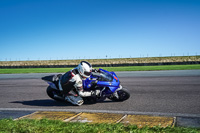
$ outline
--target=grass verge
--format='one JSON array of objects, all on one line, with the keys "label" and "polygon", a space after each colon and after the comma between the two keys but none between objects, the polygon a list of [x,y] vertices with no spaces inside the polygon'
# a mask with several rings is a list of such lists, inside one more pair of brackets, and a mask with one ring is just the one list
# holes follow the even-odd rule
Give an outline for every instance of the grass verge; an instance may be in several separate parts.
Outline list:
[{"label": "grass verge", "polygon": [[[132,66],[114,67],[100,67],[102,68],[109,71],[141,71],[148,71],[165,70],[191,70],[200,69],[200,64],[195,64],[197,65],[170,65],[152,66]],[[68,71],[72,69],[73,68],[20,68],[18,69],[0,69],[0,74],[6,74],[23,73],[63,73]]]},{"label": "grass verge", "polygon": [[121,133],[119,132],[128,133],[148,133],[146,132],[151,133],[159,132],[164,133],[164,132],[171,133],[200,133],[200,129],[193,128],[173,127],[174,128],[168,127],[164,128],[158,127],[149,127],[137,128],[137,126],[132,125],[128,125],[126,126],[122,124],[99,124],[79,123],[73,123],[69,122],[67,123],[57,120],[49,120],[45,119],[39,120],[33,120],[27,119],[19,120],[15,121],[11,119],[1,119],[0,122],[0,132],[3,133],[42,133],[53,132],[58,133],[62,132],[65,133],[69,132],[78,133],[110,133],[108,132],[117,133]]}]

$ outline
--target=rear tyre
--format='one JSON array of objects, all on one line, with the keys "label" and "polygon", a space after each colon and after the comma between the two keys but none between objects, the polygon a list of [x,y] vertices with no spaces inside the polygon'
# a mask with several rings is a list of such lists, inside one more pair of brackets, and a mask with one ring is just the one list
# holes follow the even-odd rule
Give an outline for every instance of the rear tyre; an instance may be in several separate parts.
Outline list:
[{"label": "rear tyre", "polygon": [[46,90],[48,96],[53,99],[57,101],[64,101],[59,98],[53,96],[55,95],[55,94],[59,96],[59,91],[54,89],[49,86],[48,86]]},{"label": "rear tyre", "polygon": [[113,101],[118,101],[119,102],[124,101],[128,99],[129,99],[130,95],[130,94],[126,88],[122,88],[121,90],[117,91],[118,97],[118,98],[113,95],[110,95],[112,96],[108,98],[111,99]]}]

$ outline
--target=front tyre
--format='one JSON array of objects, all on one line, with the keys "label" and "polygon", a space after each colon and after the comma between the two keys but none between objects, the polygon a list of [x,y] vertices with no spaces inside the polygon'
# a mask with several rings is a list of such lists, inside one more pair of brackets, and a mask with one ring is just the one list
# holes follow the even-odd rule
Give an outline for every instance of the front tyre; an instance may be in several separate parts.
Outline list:
[{"label": "front tyre", "polygon": [[122,88],[122,89],[116,92],[118,96],[115,96],[114,94],[109,97],[109,99],[111,99],[113,101],[118,101],[119,102],[124,101],[128,99],[129,99],[130,95],[129,91],[125,88]]}]

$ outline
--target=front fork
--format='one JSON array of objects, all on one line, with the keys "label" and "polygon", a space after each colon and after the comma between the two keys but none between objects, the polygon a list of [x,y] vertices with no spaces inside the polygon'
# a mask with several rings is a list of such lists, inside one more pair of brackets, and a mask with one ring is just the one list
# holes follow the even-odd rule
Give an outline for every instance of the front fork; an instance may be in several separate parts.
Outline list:
[{"label": "front fork", "polygon": [[112,93],[113,97],[117,97],[115,98],[119,99],[119,95],[118,95],[117,91],[121,90],[123,87],[120,85],[118,89],[117,88],[113,94]]}]

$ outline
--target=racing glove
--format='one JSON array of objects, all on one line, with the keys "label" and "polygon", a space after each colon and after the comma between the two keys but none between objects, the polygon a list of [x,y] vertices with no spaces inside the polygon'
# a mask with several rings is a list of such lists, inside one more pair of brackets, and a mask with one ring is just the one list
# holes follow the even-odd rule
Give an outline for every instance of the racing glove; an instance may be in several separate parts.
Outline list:
[{"label": "racing glove", "polygon": [[98,69],[91,69],[93,70],[91,71],[96,73],[101,71]]}]

